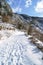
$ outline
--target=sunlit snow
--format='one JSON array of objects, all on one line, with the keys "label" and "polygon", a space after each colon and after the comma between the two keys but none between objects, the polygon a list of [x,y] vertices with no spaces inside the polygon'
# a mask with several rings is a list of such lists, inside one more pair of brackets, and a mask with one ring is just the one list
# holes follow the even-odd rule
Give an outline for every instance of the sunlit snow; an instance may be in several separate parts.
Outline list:
[{"label": "sunlit snow", "polygon": [[24,32],[20,31],[16,29],[17,30],[10,30],[4,29],[6,30],[1,29],[3,30],[0,30],[0,65],[43,65],[42,61],[43,63],[42,58],[42,53],[39,49],[38,50],[36,46],[32,44],[29,38],[32,36],[30,36],[26,37]]}]

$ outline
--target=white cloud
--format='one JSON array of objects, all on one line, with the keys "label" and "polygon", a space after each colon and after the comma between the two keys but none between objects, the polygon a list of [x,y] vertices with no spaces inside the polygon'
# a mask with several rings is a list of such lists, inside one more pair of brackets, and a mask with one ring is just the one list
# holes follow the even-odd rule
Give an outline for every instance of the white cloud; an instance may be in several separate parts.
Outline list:
[{"label": "white cloud", "polygon": [[26,0],[25,4],[25,8],[26,6],[27,8],[32,4],[32,0]]},{"label": "white cloud", "polygon": [[9,3],[11,6],[12,2],[11,1],[7,3]]},{"label": "white cloud", "polygon": [[11,6],[14,1],[15,0],[13,0],[9,0],[7,1]]},{"label": "white cloud", "polygon": [[22,8],[18,7],[14,8],[12,8],[12,10],[14,13],[19,12],[23,11],[22,10]]},{"label": "white cloud", "polygon": [[41,1],[38,1],[35,7],[35,11],[39,13],[43,13],[43,0],[39,0]]},{"label": "white cloud", "polygon": [[13,1],[8,0],[8,2],[7,0],[8,4],[10,4],[11,6],[12,2]]},{"label": "white cloud", "polygon": [[[21,12],[22,11],[22,8],[20,8],[20,3],[21,3],[21,0],[19,1],[18,6],[15,7],[16,4],[16,0],[8,0],[7,2],[11,5],[12,11],[16,13],[16,12]],[[13,3],[13,6],[12,6]],[[14,7],[14,8],[13,8]]]}]

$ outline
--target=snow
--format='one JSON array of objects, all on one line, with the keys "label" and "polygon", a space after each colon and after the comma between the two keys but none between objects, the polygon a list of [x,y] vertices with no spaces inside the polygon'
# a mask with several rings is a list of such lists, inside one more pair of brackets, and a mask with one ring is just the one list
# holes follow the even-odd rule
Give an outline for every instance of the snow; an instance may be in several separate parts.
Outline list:
[{"label": "snow", "polygon": [[41,28],[37,27],[36,28],[39,32],[43,34],[43,28],[39,29]]},{"label": "snow", "polygon": [[41,40],[36,39],[37,40],[36,43],[37,44],[41,46],[39,47],[43,47],[43,42],[39,41]]},{"label": "snow", "polygon": [[31,43],[29,38],[32,37],[30,35],[27,37],[26,38],[25,33],[16,29],[17,30],[0,30],[0,36],[1,34],[0,43],[0,65],[43,65],[42,60],[42,53],[35,45]]},{"label": "snow", "polygon": [[14,31],[14,28],[12,24],[0,22],[0,27],[2,27],[2,29],[13,29]]}]

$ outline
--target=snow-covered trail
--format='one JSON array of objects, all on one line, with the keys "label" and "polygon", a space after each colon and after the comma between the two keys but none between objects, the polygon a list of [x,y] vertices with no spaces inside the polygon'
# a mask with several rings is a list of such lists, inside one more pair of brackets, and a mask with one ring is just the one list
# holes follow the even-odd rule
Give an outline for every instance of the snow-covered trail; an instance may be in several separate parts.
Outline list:
[{"label": "snow-covered trail", "polygon": [[[26,37],[24,32],[22,32],[17,30],[14,31],[10,31],[8,30],[8,31],[7,30],[3,30],[2,32],[0,31],[0,32],[2,35],[5,35],[1,38],[1,40],[0,40],[0,65],[43,65],[42,63],[41,57],[42,58],[42,52],[40,50],[37,49],[37,47],[31,43],[30,40],[28,40],[28,37]],[[6,33],[8,34],[7,36]],[[3,34],[3,33],[5,33]],[[9,33],[9,34],[8,33]],[[10,35],[9,35],[10,34]],[[9,36],[8,36],[9,35]]]}]

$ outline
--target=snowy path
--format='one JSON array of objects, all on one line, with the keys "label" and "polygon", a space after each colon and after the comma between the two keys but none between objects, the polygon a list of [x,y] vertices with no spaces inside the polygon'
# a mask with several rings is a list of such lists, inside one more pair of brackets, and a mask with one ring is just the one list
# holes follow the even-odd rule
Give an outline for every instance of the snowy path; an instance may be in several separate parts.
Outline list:
[{"label": "snowy path", "polygon": [[[37,49],[36,46],[35,46],[29,42],[31,41],[27,39],[29,38],[25,36],[24,33],[25,32],[16,31],[18,30],[12,31],[8,31],[6,29],[5,33],[3,29],[2,33],[1,32],[0,30],[0,33],[6,37],[2,37],[0,41],[0,65],[43,65],[42,62],[41,57],[42,59],[42,52],[41,54],[40,50]],[[12,35],[9,35],[9,38],[8,35],[6,35],[6,30],[7,32],[7,33],[10,32],[8,33]],[[3,33],[4,32],[4,35]]]}]

